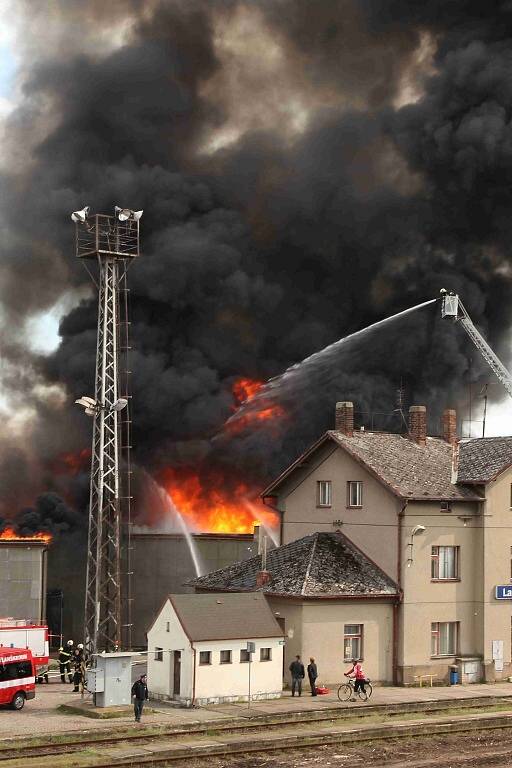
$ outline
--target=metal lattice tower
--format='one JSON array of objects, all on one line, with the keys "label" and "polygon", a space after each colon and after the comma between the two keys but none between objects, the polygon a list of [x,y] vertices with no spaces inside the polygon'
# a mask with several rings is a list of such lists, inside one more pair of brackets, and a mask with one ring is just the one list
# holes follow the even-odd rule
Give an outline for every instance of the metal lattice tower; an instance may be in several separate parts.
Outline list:
[{"label": "metal lattice tower", "polygon": [[[129,398],[127,391],[120,393],[120,347],[128,348],[128,329],[126,273],[131,263],[139,254],[139,221],[141,213],[116,208],[116,216],[100,215],[88,216],[88,208],[72,216],[76,224],[76,254],[80,259],[97,261],[96,274],[84,263],[99,292],[95,387],[94,399],[82,398],[78,402],[86,407],[86,412],[94,416],[92,448],[84,625],[85,643],[88,654],[119,649],[122,643],[121,576],[121,505],[124,500],[126,509],[125,521],[130,531],[129,450],[130,423],[127,406]],[[126,474],[124,499],[121,488],[121,466]]]}]

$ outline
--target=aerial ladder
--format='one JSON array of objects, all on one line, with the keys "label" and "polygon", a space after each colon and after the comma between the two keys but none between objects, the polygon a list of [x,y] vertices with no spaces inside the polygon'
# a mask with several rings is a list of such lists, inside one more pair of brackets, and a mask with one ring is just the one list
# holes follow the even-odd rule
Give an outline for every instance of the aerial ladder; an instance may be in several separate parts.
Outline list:
[{"label": "aerial ladder", "polygon": [[505,389],[510,397],[512,397],[512,375],[506,367],[497,356],[479,332],[473,323],[459,296],[452,292],[447,292],[446,289],[441,289],[440,293],[442,302],[441,313],[442,318],[450,318],[455,322],[460,323],[472,341]]}]

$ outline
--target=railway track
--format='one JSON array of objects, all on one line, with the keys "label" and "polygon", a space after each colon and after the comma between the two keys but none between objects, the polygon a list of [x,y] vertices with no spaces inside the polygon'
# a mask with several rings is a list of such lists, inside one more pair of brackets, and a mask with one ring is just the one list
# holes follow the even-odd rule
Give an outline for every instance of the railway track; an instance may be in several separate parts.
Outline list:
[{"label": "railway track", "polygon": [[[414,707],[402,707],[403,722],[396,722],[397,712],[381,712],[390,708],[377,706],[366,708],[316,711],[271,718],[267,716],[244,721],[217,721],[179,728],[165,728],[124,733],[117,736],[95,733],[93,738],[70,739],[55,743],[24,745],[4,742],[0,744],[0,762],[7,768],[12,761],[25,766],[59,766],[59,756],[74,754],[73,765],[99,768],[115,766],[164,765],[190,758],[198,759],[217,756],[240,755],[334,744],[351,744],[364,741],[415,738],[427,735],[465,733],[482,729],[489,731],[512,727],[512,712],[474,713],[475,709],[490,708],[491,702],[480,699],[467,701],[446,702],[441,706],[441,702],[421,703]],[[450,709],[468,709],[467,714],[454,717],[439,717],[440,713]],[[374,724],[364,723],[372,715],[380,715],[386,718],[385,722]],[[424,715],[421,720],[408,720],[406,716]],[[81,760],[80,752],[88,752]],[[501,698],[495,704],[505,704]],[[297,733],[298,724],[302,729]]]}]

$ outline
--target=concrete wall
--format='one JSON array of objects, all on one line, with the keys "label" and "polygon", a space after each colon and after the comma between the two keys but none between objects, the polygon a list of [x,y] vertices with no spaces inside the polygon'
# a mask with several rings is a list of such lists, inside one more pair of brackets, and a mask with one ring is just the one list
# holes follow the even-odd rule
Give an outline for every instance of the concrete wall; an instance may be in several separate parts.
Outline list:
[{"label": "concrete wall", "polygon": [[[195,642],[192,646],[181,625],[171,604],[167,600],[148,635],[148,686],[153,696],[164,698],[174,698],[190,706],[193,694],[194,664],[194,648],[196,657],[195,668],[195,699],[198,704],[247,700],[249,679],[249,664],[240,661],[240,650],[246,648],[248,638],[232,640]],[[251,665],[251,698],[258,699],[278,697],[282,692],[283,645],[279,643],[279,638],[255,639],[256,648]],[[181,650],[181,682],[179,695],[173,695],[174,653]],[[220,650],[232,650],[232,663],[220,664]],[[211,651],[211,665],[199,664],[200,651]],[[260,648],[271,648],[271,661],[260,661]],[[155,660],[155,648],[163,648],[162,661]]]},{"label": "concrete wall", "polygon": [[45,621],[46,571],[46,547],[32,544],[23,544],[1,540],[0,545],[0,617],[11,617],[19,619],[27,619],[37,622]]},{"label": "concrete wall", "polygon": [[[186,581],[195,577],[194,565],[184,536],[172,534],[133,534],[132,539],[132,556],[131,569],[134,573],[132,580],[132,641],[134,647],[145,647],[147,630],[168,594],[193,592],[193,588],[184,586]],[[227,566],[235,562],[253,557],[257,552],[251,535],[227,535],[206,534],[193,536],[198,552],[204,574]]]},{"label": "concrete wall", "polygon": [[[403,601],[400,612],[399,672],[403,683],[412,683],[417,675],[428,673],[437,675],[437,682],[448,682],[449,665],[454,663],[457,656],[478,656],[481,652],[479,627],[483,618],[481,597],[482,552],[481,517],[478,503],[452,503],[450,512],[442,512],[439,502],[410,502],[407,507],[403,519],[402,556],[402,575]],[[454,581],[436,581],[431,579],[431,555],[433,546],[459,546],[459,579]],[[432,622],[459,622],[459,651],[452,656],[431,657],[431,626]],[[414,537],[412,551],[410,546],[412,529],[417,525],[425,526],[425,532]],[[408,567],[410,556],[413,560]]]},{"label": "concrete wall", "polygon": [[[294,475],[280,491],[278,505],[283,511],[282,544],[288,543],[316,531],[333,531],[338,528],[369,556],[392,578],[397,578],[397,535],[398,513],[401,507],[400,501],[357,462],[341,449],[329,444],[329,449],[325,447],[309,459],[307,469],[300,470],[299,476]],[[347,508],[347,481],[363,481],[363,508]],[[332,484],[332,507],[317,507],[317,481],[330,480]],[[332,525],[335,520],[342,520],[342,526]]]},{"label": "concrete wall", "polygon": [[309,663],[309,658],[314,657],[318,667],[319,681],[331,684],[340,683],[348,666],[344,661],[344,624],[363,624],[363,669],[373,681],[392,682],[393,605],[389,603],[380,603],[376,601],[310,600],[299,603],[269,598],[273,612],[278,611],[285,620],[286,649],[285,654],[285,682],[290,683],[289,665],[294,659],[296,655],[300,655],[305,666]]},{"label": "concrete wall", "polygon": [[[512,674],[511,650],[512,614],[512,600],[495,600],[495,585],[506,585],[512,583],[512,516],[511,499],[512,467],[499,476],[497,480],[488,484],[486,488],[486,502],[483,523],[483,545],[485,556],[482,583],[482,596],[484,619],[481,629],[482,637],[481,653],[484,660],[486,680],[502,679]],[[504,668],[502,672],[496,670],[492,652],[493,640],[503,640],[504,656]]]},{"label": "concrete wall", "polygon": [[[251,665],[251,700],[275,698],[281,695],[282,685],[283,647],[277,638],[267,638],[261,639],[246,638],[238,640],[213,641],[193,643],[197,653],[196,672],[196,699],[199,704],[204,704],[225,701],[246,701],[248,697],[249,663],[240,662],[240,650],[246,648],[247,640],[254,640],[256,648]],[[212,651],[212,664],[203,666],[199,664],[199,651]],[[220,664],[220,650],[232,650],[232,664]],[[260,648],[271,648],[271,661],[260,661]]]},{"label": "concrete wall", "polygon": [[[164,698],[175,698],[190,703],[192,696],[193,674],[193,656],[190,643],[183,629],[169,600],[167,600],[148,635],[148,687],[152,696]],[[174,651],[181,651],[181,668],[180,691],[179,696],[173,697]],[[155,652],[156,647],[163,648],[162,661],[155,660]]]}]

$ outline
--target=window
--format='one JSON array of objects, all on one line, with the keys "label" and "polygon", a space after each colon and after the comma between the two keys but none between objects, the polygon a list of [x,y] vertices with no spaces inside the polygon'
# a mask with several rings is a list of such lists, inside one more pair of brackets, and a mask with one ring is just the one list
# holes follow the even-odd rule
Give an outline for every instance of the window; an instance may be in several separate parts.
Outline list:
[{"label": "window", "polygon": [[154,660],[157,661],[163,661],[163,649],[158,647],[155,647],[155,656]]},{"label": "window", "polygon": [[241,649],[240,652],[240,663],[248,663],[250,660],[250,654],[248,650],[246,649]]},{"label": "window", "polygon": [[271,661],[271,648],[261,648],[260,651],[260,661]]},{"label": "window", "polygon": [[459,622],[433,622],[431,625],[431,656],[452,656],[458,653]]},{"label": "window", "polygon": [[330,507],[332,503],[332,485],[331,481],[317,481],[317,506],[323,506]]},{"label": "window", "polygon": [[199,664],[202,665],[210,665],[211,663],[211,651],[200,651],[199,656]]},{"label": "window", "polygon": [[167,621],[166,624],[166,632],[170,632],[170,621]]},{"label": "window", "polygon": [[348,481],[347,486],[347,507],[362,507],[362,497],[363,485],[362,481]]},{"label": "window", "polygon": [[232,651],[230,650],[221,650],[220,653],[220,663],[223,664],[228,664],[232,663]]},{"label": "window", "polygon": [[362,659],[363,655],[363,625],[357,624],[344,625],[344,661],[350,661],[355,658],[358,659]]},{"label": "window", "polygon": [[451,546],[433,546],[431,553],[431,580],[454,580],[459,579],[459,547]]},{"label": "window", "polygon": [[32,665],[30,661],[19,661],[0,665],[0,681],[2,682],[28,677],[33,677]]}]

